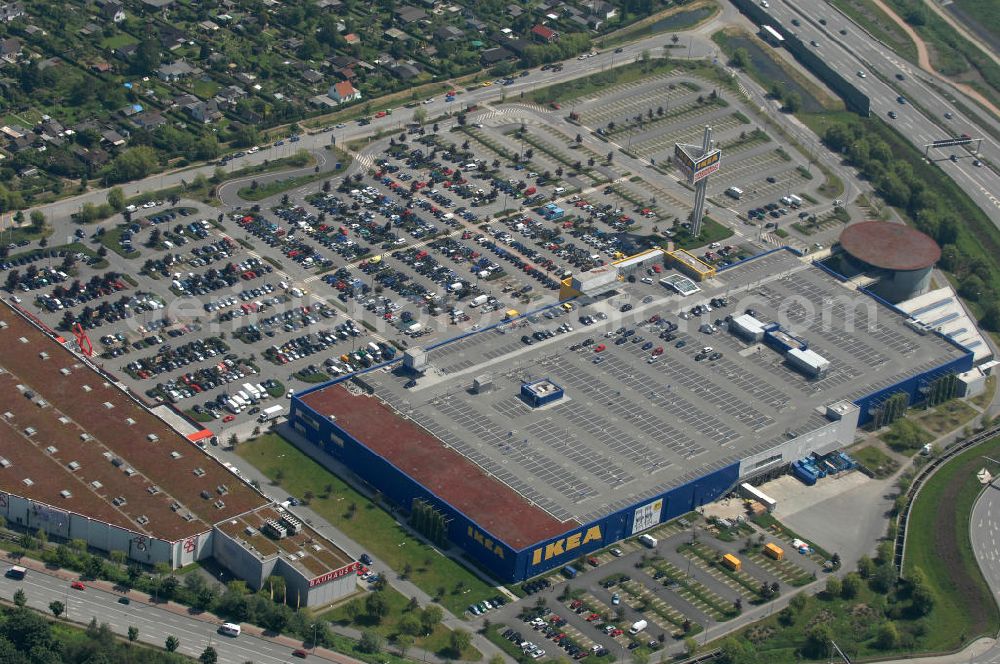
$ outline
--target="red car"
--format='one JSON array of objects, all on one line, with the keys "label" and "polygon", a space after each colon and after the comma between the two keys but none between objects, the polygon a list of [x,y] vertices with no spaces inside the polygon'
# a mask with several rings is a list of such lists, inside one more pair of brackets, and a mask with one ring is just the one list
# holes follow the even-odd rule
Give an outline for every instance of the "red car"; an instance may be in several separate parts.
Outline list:
[{"label": "red car", "polygon": [[588,562],[591,566],[595,567],[599,566],[599,562],[597,558],[595,557],[589,557]]},{"label": "red car", "polygon": [[306,650],[302,649],[297,649],[292,652],[292,656],[303,659],[307,658],[308,654]]},{"label": "red car", "polygon": [[234,420],[235,420],[235,416],[231,414],[227,415],[223,418],[223,422],[226,423],[230,422]]},{"label": "red car", "polygon": [[79,591],[85,590],[86,586],[81,582],[79,581],[75,581],[71,583],[71,588],[77,590],[81,590]]},{"label": "red car", "polygon": [[605,344],[599,344],[599,345],[595,347],[594,352],[598,353],[602,352],[607,349]]}]

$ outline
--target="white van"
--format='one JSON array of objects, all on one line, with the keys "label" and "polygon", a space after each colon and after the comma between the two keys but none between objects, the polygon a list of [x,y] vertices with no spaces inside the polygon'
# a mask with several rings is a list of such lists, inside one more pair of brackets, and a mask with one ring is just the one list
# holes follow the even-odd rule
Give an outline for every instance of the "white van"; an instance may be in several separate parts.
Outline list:
[{"label": "white van", "polygon": [[739,200],[742,196],[744,191],[734,186],[726,189],[725,194],[730,197]]},{"label": "white van", "polygon": [[229,623],[225,623],[221,625],[218,631],[219,633],[227,636],[236,637],[240,635],[241,631],[241,627],[239,624]]}]

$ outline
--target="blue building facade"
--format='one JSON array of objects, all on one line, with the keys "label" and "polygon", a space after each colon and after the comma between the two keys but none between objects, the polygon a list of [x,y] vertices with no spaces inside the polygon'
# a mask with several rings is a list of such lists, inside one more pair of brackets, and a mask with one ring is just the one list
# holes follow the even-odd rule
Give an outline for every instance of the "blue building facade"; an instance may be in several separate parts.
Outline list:
[{"label": "blue building facade", "polygon": [[[516,582],[571,563],[580,556],[601,549],[662,522],[672,519],[718,499],[731,489],[739,476],[739,463],[735,462],[697,479],[582,526],[574,527],[555,537],[515,550],[456,508],[440,498],[396,466],[345,431],[333,421],[304,404],[301,399],[313,389],[292,397],[288,422],[308,443],[348,468],[395,503],[408,510],[416,498],[427,501],[449,519],[448,539],[504,582]],[[314,388],[324,389],[333,383]],[[326,466],[333,471],[332,463]]]}]

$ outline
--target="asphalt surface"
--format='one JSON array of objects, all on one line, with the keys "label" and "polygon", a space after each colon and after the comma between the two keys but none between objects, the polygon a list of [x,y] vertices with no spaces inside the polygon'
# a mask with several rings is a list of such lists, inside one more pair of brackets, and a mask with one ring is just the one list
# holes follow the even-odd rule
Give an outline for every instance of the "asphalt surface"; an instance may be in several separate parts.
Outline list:
[{"label": "asphalt surface", "polygon": [[[968,133],[976,139],[986,134],[969,118],[927,83],[930,76],[904,60],[822,0],[775,0],[767,11],[806,42],[815,41],[818,45],[816,49],[830,65],[841,73],[871,98],[872,113],[890,123],[919,149],[932,141]],[[942,169],[959,184],[1000,228],[1000,177],[987,166],[976,167],[971,164],[974,158],[964,146],[930,150],[928,158],[938,162]],[[1000,163],[1000,147],[988,139],[982,141],[981,158],[995,164]],[[896,99],[900,96],[917,101],[927,116],[910,104],[901,104]],[[895,111],[899,118],[891,121],[887,115],[889,111]],[[960,158],[956,164],[948,160],[952,153]],[[954,116],[949,121],[944,115],[947,111]],[[896,74],[902,74],[906,80],[898,81]],[[965,98],[958,91],[952,91],[956,97]],[[791,19],[797,19],[801,25],[794,26]],[[856,72],[865,72],[865,78],[860,77]],[[996,127],[996,119],[990,118],[990,122]],[[821,25],[820,19],[826,20],[827,25]]]},{"label": "asphalt surface", "polygon": [[[107,623],[114,633],[126,637],[130,626],[138,627],[140,642],[162,647],[167,637],[173,635],[181,641],[178,652],[197,658],[209,644],[219,652],[219,662],[226,664],[241,664],[247,661],[263,664],[301,661],[291,656],[292,648],[244,633],[234,639],[217,634],[218,624],[168,610],[159,606],[134,599],[128,606],[118,603],[121,594],[99,589],[88,583],[84,591],[72,589],[66,579],[31,570],[22,582],[5,577],[0,578],[0,597],[10,601],[17,589],[24,589],[29,607],[50,614],[49,604],[54,601],[63,602],[67,608],[62,618],[85,625],[95,617],[99,623]],[[132,593],[133,598],[139,593]]]}]

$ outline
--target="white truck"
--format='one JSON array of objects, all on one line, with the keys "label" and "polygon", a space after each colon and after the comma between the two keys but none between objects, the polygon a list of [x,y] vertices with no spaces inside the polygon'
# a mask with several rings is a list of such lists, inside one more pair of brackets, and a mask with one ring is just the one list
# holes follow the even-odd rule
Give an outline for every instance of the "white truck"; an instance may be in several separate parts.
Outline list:
[{"label": "white truck", "polygon": [[631,635],[635,635],[641,632],[646,629],[648,625],[647,621],[643,619],[636,622],[631,625],[629,632]]},{"label": "white truck", "polygon": [[277,404],[279,405],[274,405],[267,408],[263,409],[258,418],[258,422],[266,422],[275,419],[283,413],[284,409],[283,405]]},{"label": "white truck", "polygon": [[474,308],[480,306],[484,304],[488,301],[488,296],[484,294],[476,297],[469,304],[470,308]]},{"label": "white truck", "polygon": [[645,534],[640,537],[640,542],[649,548],[654,548],[658,545],[658,540],[654,537],[648,534]]}]

